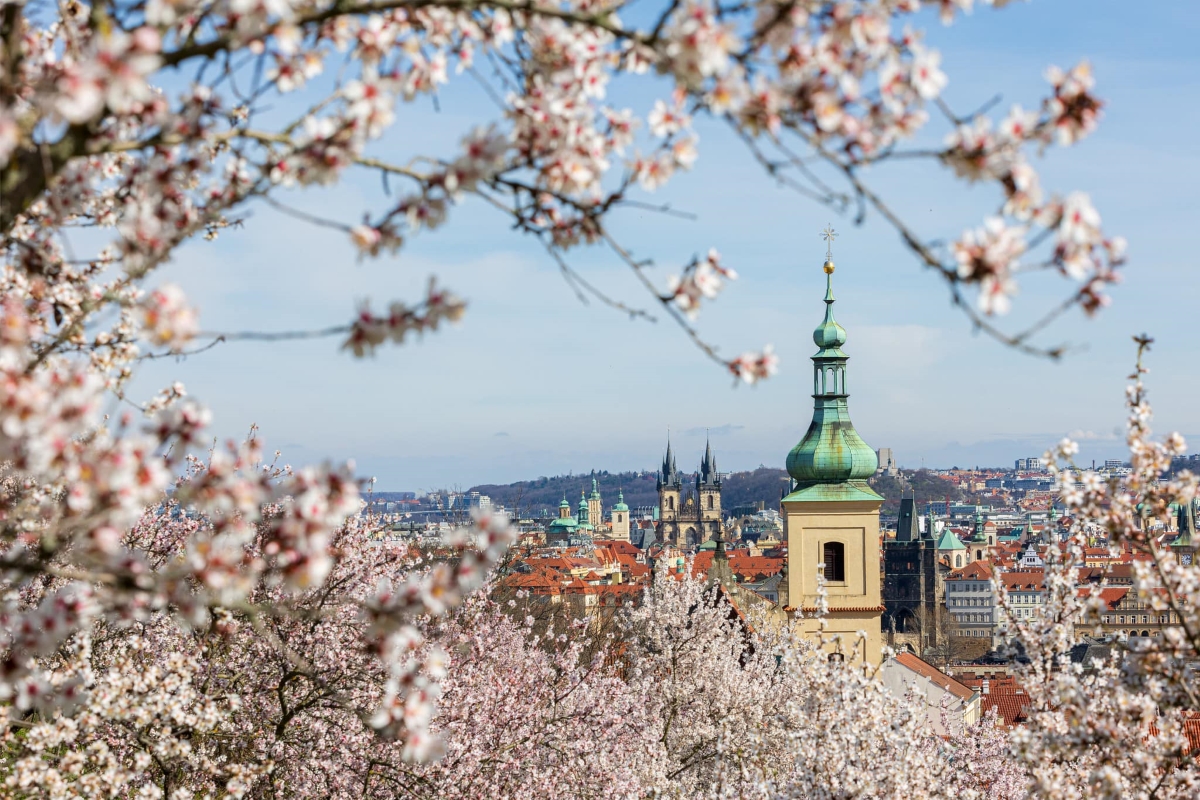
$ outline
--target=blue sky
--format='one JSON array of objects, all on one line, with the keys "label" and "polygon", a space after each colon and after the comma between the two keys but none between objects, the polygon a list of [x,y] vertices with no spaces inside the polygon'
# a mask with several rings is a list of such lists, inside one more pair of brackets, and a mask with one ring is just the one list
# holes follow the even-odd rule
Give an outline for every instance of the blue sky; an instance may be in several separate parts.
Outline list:
[{"label": "blue sky", "polygon": [[[639,211],[621,211],[614,230],[639,255],[654,258],[659,283],[693,255],[715,246],[742,277],[699,317],[699,328],[729,356],[771,342],[781,357],[781,375],[759,386],[736,388],[669,323],[634,322],[596,304],[582,305],[538,245],[510,231],[502,217],[476,201],[458,207],[442,230],[415,237],[396,257],[359,263],[344,238],[257,205],[245,229],[187,246],[163,273],[193,295],[206,331],[311,329],[348,320],[361,298],[416,298],[431,273],[471,302],[465,321],[419,342],[356,361],[331,341],[227,344],[196,358],[147,364],[135,385],[145,396],[173,378],[214,409],[217,435],[240,438],[253,422],[290,463],[353,458],[361,475],[378,477],[380,488],[419,490],[591,470],[649,468],[658,462],[670,426],[682,468],[699,461],[709,427],[722,471],[780,464],[811,419],[810,335],[822,312],[821,229],[829,221],[842,233],[836,244],[837,317],[849,332],[851,416],[870,445],[893,447],[902,466],[998,464],[1041,452],[1064,434],[1080,437],[1085,459],[1120,456],[1124,378],[1132,364],[1131,334],[1147,332],[1156,338],[1149,379],[1157,430],[1200,434],[1200,374],[1192,353],[1200,283],[1193,277],[1200,160],[1193,143],[1200,126],[1200,4],[1152,2],[1131,13],[1128,3],[1075,0],[982,8],[951,28],[928,24],[928,41],[942,51],[951,106],[970,110],[997,93],[1030,107],[1045,93],[1044,68],[1091,58],[1107,108],[1099,132],[1072,150],[1053,150],[1037,163],[1047,188],[1090,192],[1108,230],[1129,238],[1131,259],[1109,309],[1090,320],[1075,312],[1058,321],[1045,341],[1077,347],[1058,364],[1019,355],[973,332],[934,277],[923,272],[892,230],[873,216],[861,227],[773,184],[725,130],[703,124],[697,167],[651,199],[693,212],[695,222]],[[934,165],[881,169],[870,180],[926,237],[954,237],[979,222],[996,201],[991,187],[964,188]],[[461,79],[440,97],[440,109],[408,107],[378,151],[399,161],[417,153],[446,154],[465,130],[496,115],[480,92]],[[353,223],[380,198],[374,178],[289,196],[294,205]],[[605,251],[575,251],[571,263],[604,290],[644,305],[633,277]],[[1025,283],[1014,322],[1058,299],[1066,284],[1053,279]],[[654,86],[621,83],[613,94],[642,115],[650,108]]]}]

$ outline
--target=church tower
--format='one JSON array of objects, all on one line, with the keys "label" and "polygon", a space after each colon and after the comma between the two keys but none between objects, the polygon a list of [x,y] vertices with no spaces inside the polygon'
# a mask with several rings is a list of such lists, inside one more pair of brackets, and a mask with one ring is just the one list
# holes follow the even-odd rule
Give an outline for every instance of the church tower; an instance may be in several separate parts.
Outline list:
[{"label": "church tower", "polygon": [[577,522],[580,532],[591,532],[592,528],[589,516],[589,507],[584,493],[581,489],[581,498],[578,505],[577,518]]},{"label": "church tower", "polygon": [[592,481],[592,487],[591,492],[588,496],[588,507],[589,519],[593,525],[599,528],[602,520],[602,506],[601,495],[598,489],[598,482],[593,472]]},{"label": "church tower", "polygon": [[1195,511],[1193,501],[1189,501],[1179,505],[1177,515],[1177,535],[1170,546],[1179,564],[1185,566],[1191,566],[1193,562],[1198,541],[1196,530]]},{"label": "church tower", "polygon": [[618,502],[613,506],[611,514],[611,538],[615,540],[630,541],[630,518],[628,505],[623,501],[623,490],[618,493]]},{"label": "church tower", "polygon": [[659,498],[660,521],[658,527],[658,542],[676,544],[679,539],[679,522],[681,480],[669,439],[667,449],[657,483]]},{"label": "church tower", "polygon": [[[818,610],[818,575],[823,575],[827,596],[825,639],[838,635],[839,641],[825,644],[826,650],[843,653],[846,660],[862,659],[878,665],[881,655],[881,602],[879,512],[883,499],[866,483],[878,466],[877,454],[857,433],[848,415],[847,371],[846,332],[834,319],[832,277],[835,268],[830,251],[824,265],[827,281],[825,317],[812,334],[818,350],[814,357],[813,419],[801,441],[789,452],[786,465],[795,488],[782,500],[787,544],[788,599],[801,632],[815,638],[821,635],[818,620],[811,615]],[[866,632],[865,641],[857,637],[859,630]]]},{"label": "church tower", "polygon": [[706,452],[697,477],[696,485],[701,530],[700,541],[719,541],[722,530],[721,499],[721,477],[717,470],[710,444],[706,440]]}]

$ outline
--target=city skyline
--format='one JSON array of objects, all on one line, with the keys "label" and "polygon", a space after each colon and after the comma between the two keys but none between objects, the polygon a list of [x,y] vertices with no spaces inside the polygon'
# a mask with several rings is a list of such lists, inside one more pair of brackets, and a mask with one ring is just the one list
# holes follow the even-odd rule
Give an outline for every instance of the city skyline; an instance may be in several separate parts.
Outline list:
[{"label": "city skyline", "polygon": [[[1174,99],[1196,86],[1196,57],[1183,45],[1198,27],[1198,13],[1164,7],[1115,27],[1116,15],[1085,14],[1079,2],[978,10],[946,32],[933,22],[928,32],[952,78],[946,97],[956,108],[974,108],[1000,90],[1004,103],[1034,104],[1046,91],[1042,70],[1090,56],[1107,109],[1099,130],[1082,144],[1038,162],[1048,187],[1089,191],[1109,230],[1129,237],[1132,258],[1110,307],[1091,321],[1074,312],[1053,327],[1045,341],[1079,346],[1058,365],[1018,354],[970,331],[969,323],[874,214],[862,227],[776,188],[725,130],[700,124],[701,154],[695,169],[649,198],[697,215],[696,222],[647,212],[625,212],[615,220],[618,237],[661,265],[651,275],[659,285],[686,260],[714,245],[742,277],[700,313],[699,329],[729,356],[772,343],[781,358],[781,374],[755,388],[737,388],[670,324],[631,321],[597,303],[581,305],[548,256],[477,202],[455,208],[442,231],[413,237],[396,258],[358,264],[345,237],[255,205],[256,224],[184,248],[162,278],[179,281],[197,304],[204,331],[313,329],[348,320],[358,299],[414,298],[431,273],[472,303],[462,324],[356,362],[334,341],[225,345],[181,363],[147,363],[133,388],[147,397],[176,376],[213,411],[218,436],[238,438],[257,422],[269,451],[279,447],[290,464],[355,458],[359,474],[394,489],[506,481],[603,465],[620,469],[653,464],[669,426],[680,431],[714,429],[727,470],[779,464],[808,426],[810,331],[820,317],[822,226],[837,226],[839,317],[851,333],[846,348],[855,374],[849,398],[855,424],[872,447],[892,447],[903,467],[999,464],[1042,452],[1064,435],[1076,435],[1085,460],[1122,456],[1123,383],[1133,364],[1132,335],[1146,331],[1157,338],[1148,381],[1160,431],[1200,432],[1200,414],[1190,401],[1200,382],[1190,363],[1191,330],[1180,313],[1197,299],[1187,262],[1187,231],[1165,212],[1190,198],[1200,167],[1184,137],[1197,110]],[[879,174],[877,186],[932,236],[954,237],[978,225],[995,198],[985,191],[944,191],[951,179],[927,167],[920,183],[902,166]],[[481,98],[456,83],[396,147],[439,152],[481,114]],[[364,181],[288,197],[299,208],[353,220],[378,189]],[[635,278],[599,250],[573,252],[571,262],[601,289],[643,306]],[[1011,325],[1060,298],[1061,280],[1024,283]],[[1146,125],[1167,107],[1185,121],[1178,125]],[[649,98],[633,92],[621,100],[643,112]]]}]

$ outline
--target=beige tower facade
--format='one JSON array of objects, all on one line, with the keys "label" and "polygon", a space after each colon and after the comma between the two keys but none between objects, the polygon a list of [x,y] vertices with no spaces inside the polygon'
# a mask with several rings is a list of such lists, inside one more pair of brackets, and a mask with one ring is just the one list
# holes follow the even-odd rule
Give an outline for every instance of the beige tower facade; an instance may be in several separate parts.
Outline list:
[{"label": "beige tower facade", "polygon": [[602,511],[602,500],[597,481],[593,474],[591,491],[587,498],[588,514],[589,519],[596,528],[598,533],[602,523],[603,518]]},{"label": "beige tower facade", "polygon": [[824,636],[840,635],[840,642],[825,644],[831,652],[837,650],[879,665],[882,645],[881,621],[883,609],[881,598],[879,512],[882,500],[862,497],[803,499],[794,492],[783,500],[785,537],[788,547],[788,597],[800,630],[816,638],[822,634],[817,614],[819,582],[823,579],[828,607]]},{"label": "beige tower facade", "polygon": [[618,502],[613,507],[610,519],[611,525],[611,531],[610,538],[626,542],[630,541],[630,514],[629,509],[623,498],[623,490],[618,494]]},{"label": "beige tower facade", "polygon": [[[781,500],[787,546],[787,609],[801,631],[820,641],[831,653],[840,652],[846,660],[861,659],[879,665],[882,651],[881,620],[884,608],[881,600],[879,510],[884,500],[866,483],[879,465],[875,451],[862,440],[849,419],[846,386],[847,355],[840,349],[846,340],[845,330],[833,319],[832,273],[835,269],[831,257],[824,265],[827,281],[825,318],[812,334],[819,351],[814,355],[813,418],[804,437],[787,456],[787,468],[792,480],[792,491]],[[820,607],[819,588],[824,583],[827,610]],[[816,614],[824,610],[824,631]]]}]

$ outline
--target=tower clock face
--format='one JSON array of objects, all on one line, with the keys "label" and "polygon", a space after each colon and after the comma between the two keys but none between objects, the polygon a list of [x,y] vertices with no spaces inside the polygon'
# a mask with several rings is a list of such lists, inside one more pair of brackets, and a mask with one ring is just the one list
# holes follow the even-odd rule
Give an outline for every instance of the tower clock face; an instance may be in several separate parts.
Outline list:
[{"label": "tower clock face", "polygon": [[1181,564],[1186,566],[1187,565],[1191,565],[1193,557],[1191,553],[1185,553],[1181,555]]}]

